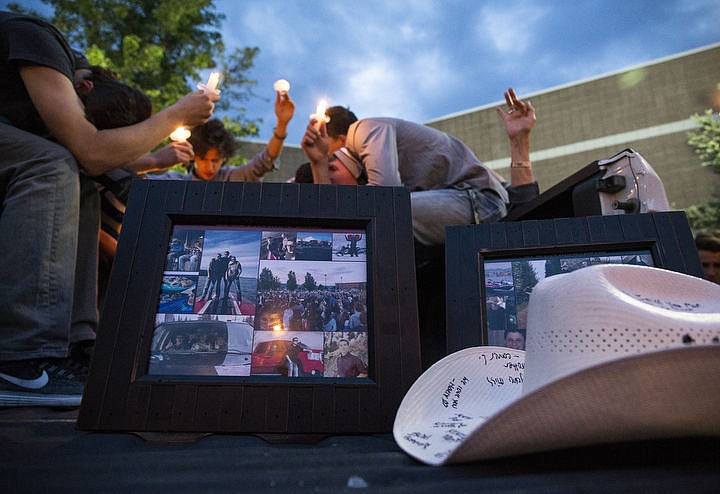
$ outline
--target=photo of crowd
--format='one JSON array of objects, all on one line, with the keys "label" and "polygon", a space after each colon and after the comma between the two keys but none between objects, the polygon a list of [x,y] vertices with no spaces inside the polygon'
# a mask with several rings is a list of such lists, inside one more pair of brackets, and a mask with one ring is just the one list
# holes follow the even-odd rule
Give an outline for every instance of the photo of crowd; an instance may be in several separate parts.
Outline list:
[{"label": "photo of crowd", "polygon": [[602,264],[629,264],[653,266],[652,256],[649,251],[633,251],[612,253],[551,255],[540,257],[531,257],[496,260],[486,260],[484,264],[484,303],[489,345],[506,347],[521,350],[525,350],[527,313],[530,296],[535,285],[544,278],[577,270],[591,265]]},{"label": "photo of crowd", "polygon": [[149,369],[150,374],[264,376],[327,378],[368,377],[367,237],[364,230],[312,230],[264,227],[194,227],[175,226],[168,244],[167,260],[159,297],[153,347]]}]

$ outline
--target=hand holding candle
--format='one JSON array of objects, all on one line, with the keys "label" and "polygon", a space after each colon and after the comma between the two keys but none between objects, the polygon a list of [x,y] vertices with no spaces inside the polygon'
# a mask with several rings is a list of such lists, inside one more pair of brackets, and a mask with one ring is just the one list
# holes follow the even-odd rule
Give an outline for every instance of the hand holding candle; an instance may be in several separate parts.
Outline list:
[{"label": "hand holding candle", "polygon": [[278,79],[280,80],[275,81],[273,87],[275,91],[280,93],[282,94],[286,94],[288,93],[290,88],[290,84],[287,80],[283,79]]},{"label": "hand holding candle", "polygon": [[221,93],[217,88],[218,84],[220,83],[222,74],[218,71],[214,71],[210,73],[207,83],[198,83],[197,85],[198,89],[200,89],[208,93],[214,93],[219,95]]},{"label": "hand holding candle", "polygon": [[191,132],[183,126],[179,126],[179,127],[169,135],[170,139],[176,142],[185,142],[191,136]]},{"label": "hand holding candle", "polygon": [[319,101],[314,114],[310,114],[310,119],[315,119],[316,121],[315,125],[316,129],[320,128],[322,122],[328,123],[330,119],[325,113],[327,109],[327,103],[324,99]]}]

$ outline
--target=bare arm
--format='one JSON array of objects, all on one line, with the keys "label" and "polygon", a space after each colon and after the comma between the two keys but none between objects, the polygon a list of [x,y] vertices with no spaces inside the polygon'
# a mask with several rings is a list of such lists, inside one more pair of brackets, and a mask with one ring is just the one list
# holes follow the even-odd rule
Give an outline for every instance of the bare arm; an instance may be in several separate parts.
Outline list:
[{"label": "bare arm", "polygon": [[98,175],[134,161],[158,144],[180,125],[194,126],[204,123],[211,115],[217,95],[197,91],[187,95],[174,104],[142,122],[131,126],[114,129],[98,130],[85,117],[84,108],[73,87],[72,82],[56,70],[41,66],[28,66],[20,69],[21,77],[37,111],[53,136],[64,146],[71,151],[85,171],[92,175]]},{"label": "bare arm", "polygon": [[511,185],[516,186],[535,182],[535,179],[530,158],[530,133],[536,121],[535,110],[529,101],[524,101],[517,98],[513,89],[509,88],[504,94],[508,109],[507,113],[499,107],[495,110],[504,122],[509,141],[511,158]]},{"label": "bare arm", "polygon": [[267,145],[267,151],[270,157],[274,160],[279,156],[283,146],[284,140],[287,135],[287,127],[294,114],[295,105],[287,93],[276,92],[275,111],[277,120],[273,133]]},{"label": "bare arm", "polygon": [[147,173],[147,172],[164,170],[176,164],[181,163],[186,165],[193,159],[194,155],[192,145],[187,141],[181,142],[172,142],[157,151],[143,155],[132,163],[125,167],[137,173]]}]

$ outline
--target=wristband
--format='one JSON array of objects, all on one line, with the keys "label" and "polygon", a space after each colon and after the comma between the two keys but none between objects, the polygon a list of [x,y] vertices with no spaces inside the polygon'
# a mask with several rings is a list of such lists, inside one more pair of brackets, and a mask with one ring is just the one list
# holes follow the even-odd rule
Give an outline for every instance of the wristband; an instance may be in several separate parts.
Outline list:
[{"label": "wristband", "polygon": [[287,137],[287,134],[283,136],[278,135],[275,129],[273,131],[273,136],[277,139],[282,141],[283,140]]},{"label": "wristband", "polygon": [[520,162],[511,162],[511,168],[523,168],[528,169],[532,167],[531,161],[522,161]]}]

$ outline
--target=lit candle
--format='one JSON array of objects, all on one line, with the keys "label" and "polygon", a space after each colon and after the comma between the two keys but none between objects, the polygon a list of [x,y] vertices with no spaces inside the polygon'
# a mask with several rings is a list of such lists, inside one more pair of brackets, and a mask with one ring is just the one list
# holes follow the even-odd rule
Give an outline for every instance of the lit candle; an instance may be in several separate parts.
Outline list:
[{"label": "lit candle", "polygon": [[288,92],[290,88],[290,84],[287,80],[283,79],[278,79],[280,80],[275,81],[273,87],[276,92],[283,93],[288,93]]},{"label": "lit candle", "polygon": [[214,71],[210,73],[207,83],[203,84],[204,83],[198,83],[198,88],[204,91],[210,92],[214,92],[219,94],[217,87],[220,81],[221,77],[221,72],[217,71]]},{"label": "lit candle", "polygon": [[329,117],[325,113],[327,109],[327,103],[324,99],[319,101],[316,108],[315,113],[310,115],[310,118],[317,120],[315,125],[318,130],[322,122],[329,122]]},{"label": "lit candle", "polygon": [[179,126],[177,129],[170,134],[170,139],[176,142],[185,142],[191,136],[191,132],[183,126]]}]

